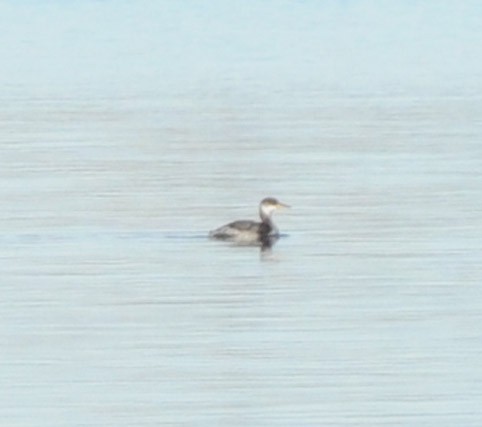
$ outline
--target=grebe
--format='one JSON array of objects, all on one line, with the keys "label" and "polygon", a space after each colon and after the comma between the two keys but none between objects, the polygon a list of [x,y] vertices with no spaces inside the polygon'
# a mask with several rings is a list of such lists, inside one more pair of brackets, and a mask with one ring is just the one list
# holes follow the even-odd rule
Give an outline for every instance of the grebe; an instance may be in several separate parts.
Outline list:
[{"label": "grebe", "polygon": [[240,220],[229,223],[210,232],[209,237],[217,239],[245,243],[261,243],[262,245],[269,244],[271,240],[279,238],[279,232],[271,218],[274,211],[280,208],[289,208],[290,206],[280,202],[276,199],[271,197],[267,197],[260,202],[259,211],[261,222],[246,220]]}]

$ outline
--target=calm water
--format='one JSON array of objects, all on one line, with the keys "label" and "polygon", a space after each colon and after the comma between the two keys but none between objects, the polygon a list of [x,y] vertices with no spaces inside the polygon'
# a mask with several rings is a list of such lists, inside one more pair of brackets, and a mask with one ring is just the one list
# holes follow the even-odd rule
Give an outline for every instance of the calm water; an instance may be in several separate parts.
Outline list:
[{"label": "calm water", "polygon": [[[320,7],[317,2],[264,4],[247,10],[237,1],[233,11],[214,1],[208,10],[196,2],[185,6],[144,1],[128,4],[73,2],[69,4],[2,5],[6,42],[0,50],[7,63],[1,83],[0,128],[0,393],[0,424],[11,427],[124,426],[480,426],[482,385],[482,111],[481,64],[470,54],[482,34],[474,24],[481,8],[475,3],[461,1],[462,9],[428,2],[377,10],[368,2],[349,2]],[[207,240],[207,231],[233,219],[256,218],[258,200],[270,194],[293,206],[274,218],[285,235],[269,253]],[[384,36],[405,50],[397,55],[379,39]],[[447,21],[454,22],[449,38],[444,31]],[[277,13],[263,21],[270,6]],[[459,55],[454,61],[437,52]]]}]

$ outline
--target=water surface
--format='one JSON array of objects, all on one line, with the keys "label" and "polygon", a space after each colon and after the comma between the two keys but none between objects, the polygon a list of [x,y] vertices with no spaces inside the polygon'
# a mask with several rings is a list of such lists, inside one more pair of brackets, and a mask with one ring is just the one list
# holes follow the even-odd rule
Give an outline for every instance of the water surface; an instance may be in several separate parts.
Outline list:
[{"label": "water surface", "polygon": [[[255,426],[480,426],[482,419],[481,247],[482,131],[481,63],[473,53],[481,32],[475,24],[481,8],[474,1],[451,7],[449,2],[396,2],[379,10],[366,1],[335,4],[268,2],[255,6],[191,3],[187,6],[142,1],[124,5],[74,1],[67,4],[3,4],[6,43],[1,47],[6,64],[1,83],[0,256],[1,424],[11,426],[169,426],[202,425]],[[207,231],[233,219],[256,218],[258,201],[268,194],[294,206],[274,218],[284,235],[269,253],[208,240]]]}]

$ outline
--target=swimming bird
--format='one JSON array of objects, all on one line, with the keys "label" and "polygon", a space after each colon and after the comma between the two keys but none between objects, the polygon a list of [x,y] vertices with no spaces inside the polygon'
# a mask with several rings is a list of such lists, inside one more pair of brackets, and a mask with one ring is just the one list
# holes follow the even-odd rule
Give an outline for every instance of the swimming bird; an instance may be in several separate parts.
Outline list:
[{"label": "swimming bird", "polygon": [[279,230],[275,225],[271,218],[275,210],[282,208],[289,208],[290,206],[279,201],[275,198],[271,197],[267,197],[262,200],[259,205],[259,214],[262,222],[247,220],[238,220],[220,227],[214,230],[210,231],[209,236],[216,239],[248,244],[254,244],[271,245],[279,236]]}]

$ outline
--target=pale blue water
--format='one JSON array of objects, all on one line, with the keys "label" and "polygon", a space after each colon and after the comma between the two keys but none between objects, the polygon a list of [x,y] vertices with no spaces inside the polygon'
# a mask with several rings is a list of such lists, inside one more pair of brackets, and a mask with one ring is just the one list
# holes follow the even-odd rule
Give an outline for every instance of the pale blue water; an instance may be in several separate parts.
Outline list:
[{"label": "pale blue water", "polygon": [[[482,265],[482,112],[481,7],[478,2],[273,2],[65,2],[4,2],[0,7],[0,131],[0,425],[11,426],[322,426],[480,426],[482,385]],[[256,218],[258,201],[270,194],[294,207],[274,218],[284,235],[270,253],[207,240],[207,231],[233,219]]]}]

